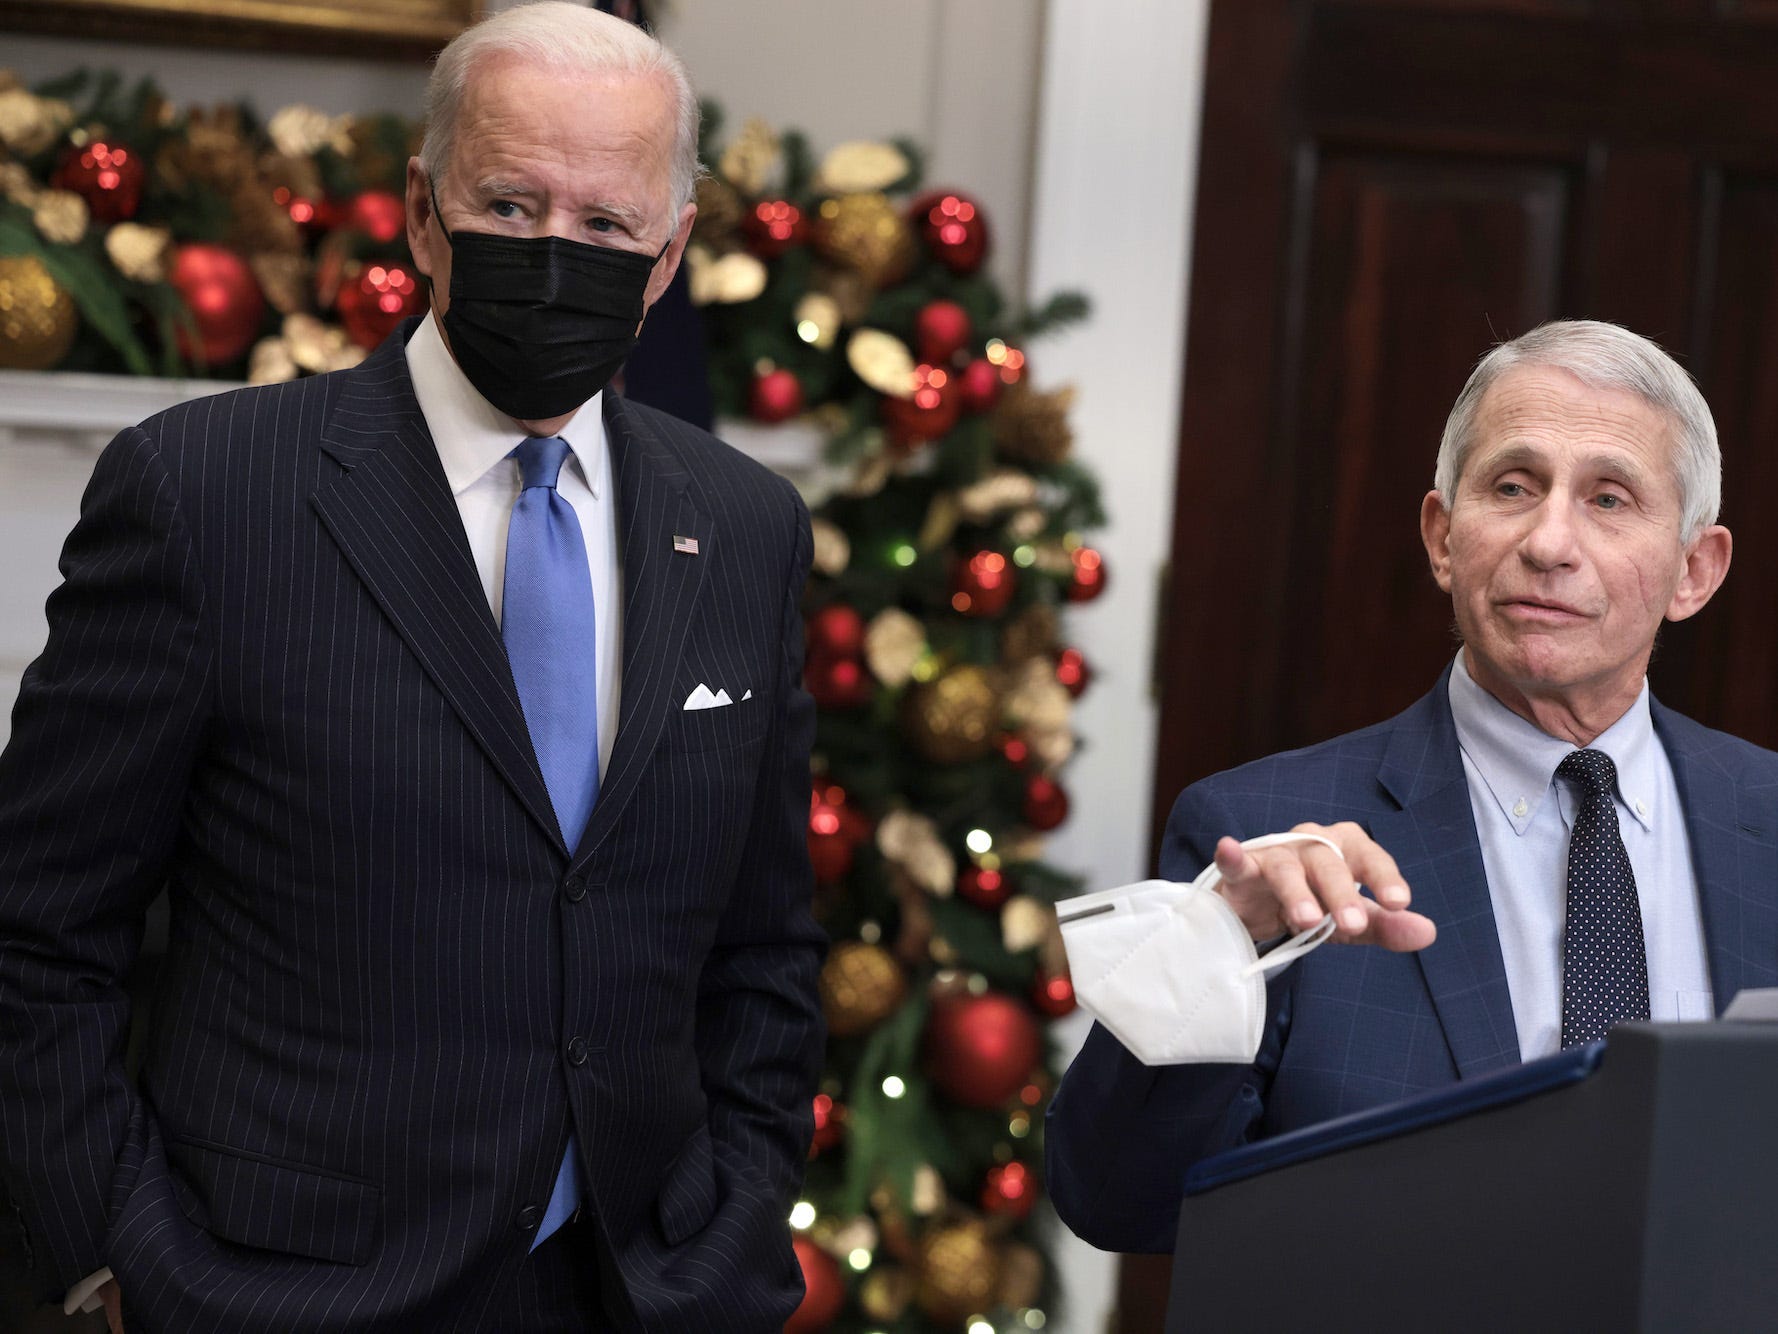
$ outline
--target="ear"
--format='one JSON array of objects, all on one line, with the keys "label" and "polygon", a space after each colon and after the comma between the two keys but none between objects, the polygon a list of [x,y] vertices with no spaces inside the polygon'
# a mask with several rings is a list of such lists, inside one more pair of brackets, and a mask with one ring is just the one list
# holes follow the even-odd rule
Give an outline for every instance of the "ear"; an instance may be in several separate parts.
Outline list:
[{"label": "ear", "polygon": [[1440,589],[1448,594],[1451,590],[1449,539],[1451,521],[1450,513],[1437,489],[1428,492],[1423,499],[1420,517],[1421,536],[1427,553],[1432,574]]},{"label": "ear", "polygon": [[1666,612],[1666,620],[1680,621],[1692,616],[1706,604],[1723,582],[1729,569],[1732,553],[1732,539],[1729,529],[1720,525],[1712,525],[1701,532],[1684,553],[1680,580]]},{"label": "ear", "polygon": [[655,303],[671,283],[681,262],[690,237],[697,210],[695,203],[687,203],[680,211],[673,240],[661,261],[656,264],[645,293],[645,311]]},{"label": "ear", "polygon": [[435,274],[435,258],[433,251],[434,231],[430,225],[433,213],[427,176],[419,157],[410,157],[407,164],[405,188],[405,213],[407,238],[417,269],[429,279]]}]

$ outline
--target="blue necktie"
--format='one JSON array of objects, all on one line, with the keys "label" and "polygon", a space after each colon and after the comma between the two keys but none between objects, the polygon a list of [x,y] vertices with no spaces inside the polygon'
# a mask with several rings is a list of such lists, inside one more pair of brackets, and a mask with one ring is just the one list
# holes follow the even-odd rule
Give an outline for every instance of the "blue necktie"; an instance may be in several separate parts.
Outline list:
[{"label": "blue necktie", "polygon": [[[527,725],[564,841],[572,854],[596,801],[600,781],[596,675],[595,606],[584,535],[574,510],[555,488],[569,448],[560,437],[529,437],[513,452],[521,469],[522,489],[511,513],[504,578],[502,633]],[[572,1131],[546,1211],[532,1244],[533,1250],[563,1225],[580,1207],[581,1195],[576,1143]]]}]

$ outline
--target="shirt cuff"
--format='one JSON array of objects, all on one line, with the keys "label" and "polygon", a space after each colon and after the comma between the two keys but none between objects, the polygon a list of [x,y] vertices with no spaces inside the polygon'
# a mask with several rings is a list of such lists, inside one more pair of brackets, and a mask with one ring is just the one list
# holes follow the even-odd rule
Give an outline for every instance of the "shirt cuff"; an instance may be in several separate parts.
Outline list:
[{"label": "shirt cuff", "polygon": [[100,1310],[103,1304],[98,1294],[100,1288],[113,1279],[113,1272],[108,1266],[82,1279],[67,1292],[63,1306],[64,1314],[91,1313]]}]

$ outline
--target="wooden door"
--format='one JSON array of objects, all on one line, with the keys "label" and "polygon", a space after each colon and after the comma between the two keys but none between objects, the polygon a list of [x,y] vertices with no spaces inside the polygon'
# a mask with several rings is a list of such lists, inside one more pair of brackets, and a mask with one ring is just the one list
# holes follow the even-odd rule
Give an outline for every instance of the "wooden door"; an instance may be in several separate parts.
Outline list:
[{"label": "wooden door", "polygon": [[[1172,569],[1161,643],[1163,693],[1154,813],[1156,839],[1173,796],[1187,783],[1228,766],[1387,718],[1426,691],[1455,650],[1449,604],[1432,583],[1417,534],[1417,505],[1430,484],[1443,417],[1485,347],[1555,316],[1613,319],[1660,341],[1696,374],[1719,420],[1725,463],[1725,515],[1737,542],[1729,583],[1698,619],[1666,630],[1651,675],[1665,703],[1767,745],[1778,745],[1778,526],[1766,518],[1778,490],[1778,0],[1215,0],[1212,11]],[[1126,1283],[1123,1330],[1157,1329],[1165,1270]]]}]

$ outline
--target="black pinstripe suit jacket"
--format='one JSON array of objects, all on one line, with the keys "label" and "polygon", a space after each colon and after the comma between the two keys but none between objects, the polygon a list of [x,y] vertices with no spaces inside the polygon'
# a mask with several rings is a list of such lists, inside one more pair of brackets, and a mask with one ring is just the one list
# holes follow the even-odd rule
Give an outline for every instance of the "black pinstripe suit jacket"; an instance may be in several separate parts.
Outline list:
[{"label": "black pinstripe suit jacket", "polygon": [[[101,458],[65,551],[46,652],[26,675],[0,771],[0,1136],[5,1183],[46,1295],[109,1263],[137,1330],[415,1330],[494,1328],[573,1125],[611,1262],[607,1312],[614,1325],[672,1331],[776,1328],[802,1291],[784,1220],[799,1187],[822,1037],[814,980],[824,940],[810,918],[805,823],[812,706],[800,687],[799,596],[811,555],[807,514],[788,484],[692,427],[606,395],[622,540],[625,607],[621,720],[598,804],[573,858],[566,852],[457,510],[414,397],[399,334],[356,371],[202,399],[123,432]],[[136,952],[143,906],[166,883],[173,911],[154,1031],[138,1089],[121,1069],[128,1008],[119,982]],[[732,707],[683,712],[698,683],[730,693]]]}]

